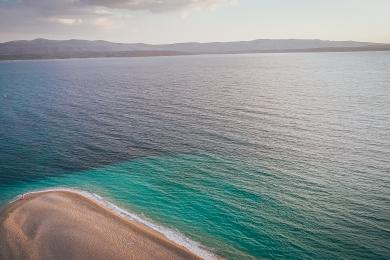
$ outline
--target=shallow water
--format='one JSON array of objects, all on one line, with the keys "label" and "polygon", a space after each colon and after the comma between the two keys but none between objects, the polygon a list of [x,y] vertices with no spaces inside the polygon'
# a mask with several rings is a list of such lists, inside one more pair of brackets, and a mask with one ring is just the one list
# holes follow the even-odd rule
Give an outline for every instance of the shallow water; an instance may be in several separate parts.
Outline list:
[{"label": "shallow water", "polygon": [[390,254],[390,71],[390,53],[334,53],[223,55],[173,57],[0,62],[0,204],[23,192],[52,187],[72,187],[94,192],[123,208],[174,229],[220,254],[232,258],[283,258],[306,259],[350,258],[387,259]]}]

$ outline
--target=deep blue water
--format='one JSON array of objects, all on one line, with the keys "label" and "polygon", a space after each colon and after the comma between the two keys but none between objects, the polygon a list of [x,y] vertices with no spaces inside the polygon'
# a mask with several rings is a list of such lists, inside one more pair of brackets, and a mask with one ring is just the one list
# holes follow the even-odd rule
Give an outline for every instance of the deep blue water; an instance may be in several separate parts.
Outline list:
[{"label": "deep blue water", "polygon": [[367,53],[320,53],[192,56],[174,57],[85,59],[0,62],[0,205],[23,192],[53,187],[73,187],[93,192],[124,208],[178,231],[221,255],[234,259],[252,258],[327,259],[390,259],[390,52]]}]

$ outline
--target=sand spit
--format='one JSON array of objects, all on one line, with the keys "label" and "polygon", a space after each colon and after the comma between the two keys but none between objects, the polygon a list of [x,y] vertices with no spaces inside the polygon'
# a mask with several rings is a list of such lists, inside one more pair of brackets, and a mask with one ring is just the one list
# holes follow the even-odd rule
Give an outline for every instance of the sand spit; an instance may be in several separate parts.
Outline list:
[{"label": "sand spit", "polygon": [[128,259],[202,259],[186,248],[171,241],[161,234],[142,224],[126,219],[97,203],[93,200],[76,192],[60,190],[27,194],[4,207],[0,213],[0,259]]}]

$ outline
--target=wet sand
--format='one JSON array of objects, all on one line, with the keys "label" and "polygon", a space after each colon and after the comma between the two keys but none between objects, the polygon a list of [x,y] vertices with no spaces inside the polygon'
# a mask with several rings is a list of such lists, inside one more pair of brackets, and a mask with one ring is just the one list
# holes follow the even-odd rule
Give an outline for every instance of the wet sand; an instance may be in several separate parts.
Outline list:
[{"label": "wet sand", "polygon": [[161,234],[142,224],[123,218],[116,213],[77,193],[69,191],[49,191],[25,195],[25,199],[20,199],[5,206],[0,212],[0,259],[129,259],[201,259],[187,249],[167,239]]}]

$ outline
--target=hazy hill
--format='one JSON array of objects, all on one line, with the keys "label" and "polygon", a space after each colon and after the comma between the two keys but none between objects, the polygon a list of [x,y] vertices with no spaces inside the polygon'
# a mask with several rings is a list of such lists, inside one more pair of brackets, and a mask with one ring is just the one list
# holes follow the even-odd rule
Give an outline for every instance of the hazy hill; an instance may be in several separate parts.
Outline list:
[{"label": "hazy hill", "polygon": [[29,41],[27,40],[13,41],[2,43],[0,43],[0,54],[4,55],[25,54],[42,54],[64,52],[95,52],[118,51],[130,51],[135,50],[142,49],[142,44],[127,44],[115,43],[104,41],[98,41],[76,40],[75,39],[69,40],[56,40],[38,39]]},{"label": "hazy hill", "polygon": [[143,56],[170,55],[176,55],[214,53],[241,53],[264,52],[290,52],[313,51],[355,51],[390,50],[390,45],[386,44],[364,42],[344,41],[305,40],[293,39],[261,39],[250,41],[226,42],[199,43],[195,42],[156,45],[139,43],[115,43],[106,41],[68,40],[58,40],[37,39],[29,41],[25,40],[0,43],[0,59],[24,59],[47,58],[99,57]]},{"label": "hazy hill", "polygon": [[192,52],[210,52],[214,53],[237,52],[269,51],[293,50],[304,49],[339,47],[361,47],[371,45],[376,43],[345,41],[334,41],[312,40],[288,39],[282,39],[278,40],[270,39],[260,39],[256,40],[250,41],[226,42],[198,43],[180,43],[154,46],[164,50],[170,50]]}]

